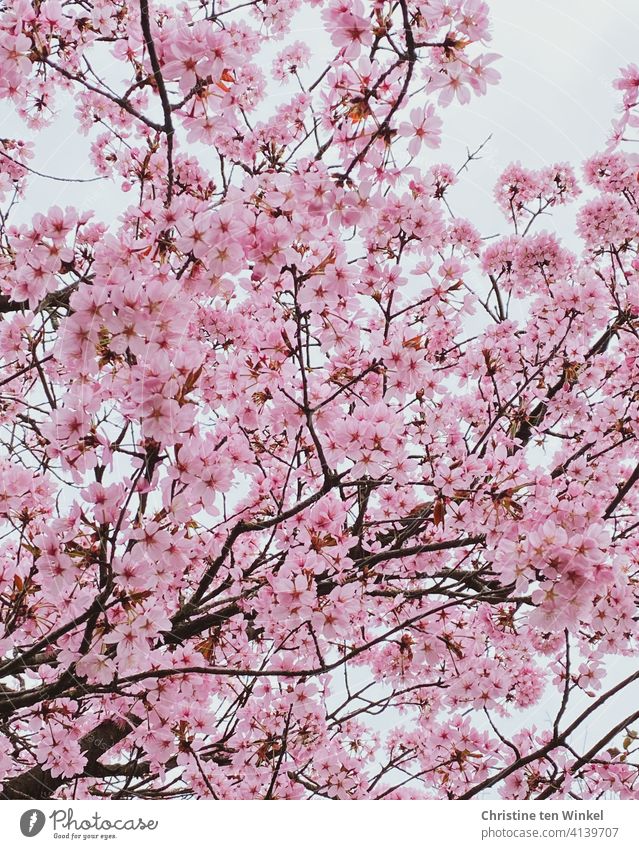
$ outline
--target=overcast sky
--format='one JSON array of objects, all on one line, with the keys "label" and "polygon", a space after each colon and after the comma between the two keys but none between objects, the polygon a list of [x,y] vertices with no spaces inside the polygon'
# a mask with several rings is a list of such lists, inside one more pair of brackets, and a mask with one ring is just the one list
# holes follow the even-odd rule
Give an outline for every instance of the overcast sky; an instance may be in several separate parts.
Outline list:
[{"label": "overcast sky", "polygon": [[492,137],[482,163],[474,163],[461,191],[455,194],[455,211],[473,217],[489,218],[481,232],[490,233],[489,221],[503,228],[501,216],[488,201],[495,179],[509,161],[520,160],[524,165],[535,168],[559,161],[569,161],[576,165],[605,145],[619,98],[610,85],[621,67],[639,59],[639,4],[635,0],[489,0],[493,25],[492,49],[503,56],[497,66],[503,76],[500,84],[491,88],[485,97],[473,99],[468,107],[447,110],[442,158],[463,161],[466,146],[475,147],[491,133]]},{"label": "overcast sky", "polygon": [[[490,49],[500,53],[501,83],[463,108],[450,107],[445,113],[443,149],[427,153],[435,161],[463,162],[467,145],[473,150],[491,133],[492,137],[481,162],[475,163],[454,197],[455,212],[474,218],[485,236],[493,226],[503,229],[503,220],[490,203],[492,187],[498,174],[514,158],[531,167],[567,160],[577,164],[604,145],[617,101],[611,85],[619,67],[639,58],[639,21],[635,0],[489,0],[494,35]],[[65,113],[60,121],[37,135],[39,169],[65,176],[92,176],[85,157],[86,141],[78,138]],[[27,205],[34,210],[45,204],[73,202],[107,214],[122,202],[103,182],[80,188],[34,179]],[[308,40],[317,50],[316,13],[303,12],[295,18],[295,37]],[[22,135],[7,106],[0,105],[0,119],[3,135]],[[276,88],[272,92],[272,102],[286,95]]]}]

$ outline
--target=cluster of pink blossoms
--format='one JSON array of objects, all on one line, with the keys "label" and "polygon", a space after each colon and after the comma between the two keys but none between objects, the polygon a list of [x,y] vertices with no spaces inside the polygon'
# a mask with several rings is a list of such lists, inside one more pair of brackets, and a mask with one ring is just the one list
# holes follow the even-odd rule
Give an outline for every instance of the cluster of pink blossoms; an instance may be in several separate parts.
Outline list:
[{"label": "cluster of pink blossoms", "polygon": [[[633,713],[602,719],[614,731],[584,744],[583,727],[599,727],[614,684],[631,697],[635,677],[611,681],[611,660],[637,653],[639,366],[639,159],[623,145],[638,124],[639,72],[630,66],[618,80],[623,112],[608,149],[584,163],[584,196],[574,169],[564,162],[533,171],[518,163],[505,168],[494,191],[505,230],[489,239],[477,223],[453,215],[464,170],[435,160],[448,104],[482,96],[499,77],[490,43],[488,5],[480,0],[257,0],[248,4],[185,2],[178,7],[149,0],[15,1],[0,12],[0,97],[24,125],[23,138],[0,140],[0,791],[4,798],[472,798],[485,792],[518,798],[639,796]],[[48,203],[30,137],[56,120],[56,109],[72,110],[93,172],[122,204],[113,221],[59,197]],[[573,202],[582,250],[569,250],[547,214]],[[299,41],[298,12],[306,15],[321,43]],[[34,217],[20,213],[25,193],[42,207]]]}]

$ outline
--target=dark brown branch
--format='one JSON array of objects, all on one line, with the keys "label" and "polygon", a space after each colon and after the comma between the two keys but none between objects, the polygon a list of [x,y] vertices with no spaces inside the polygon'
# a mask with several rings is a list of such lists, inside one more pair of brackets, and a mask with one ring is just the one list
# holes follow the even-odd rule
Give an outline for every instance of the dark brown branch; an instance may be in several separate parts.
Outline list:
[{"label": "dark brown branch", "polygon": [[170,204],[172,196],[174,176],[173,161],[173,144],[174,130],[171,113],[171,108],[159,61],[151,33],[148,0],[140,0],[141,27],[153,71],[155,81],[161,101],[164,118],[163,130],[167,140],[167,185],[166,206]]},{"label": "dark brown branch", "polygon": [[606,509],[603,516],[606,519],[610,518],[616,509],[633,487],[639,480],[639,465],[638,465],[625,483],[620,487],[618,492]]},{"label": "dark brown branch", "polygon": [[[0,794],[0,799],[7,800],[41,800],[50,798],[58,789],[70,780],[62,776],[53,777],[50,772],[40,766],[36,766],[21,775],[4,782]],[[99,771],[98,761],[101,756],[127,736],[131,729],[129,722],[118,723],[111,719],[107,719],[85,735],[80,742],[81,749],[87,758],[86,772]],[[139,724],[140,720],[130,716],[130,721],[134,724]]]}]

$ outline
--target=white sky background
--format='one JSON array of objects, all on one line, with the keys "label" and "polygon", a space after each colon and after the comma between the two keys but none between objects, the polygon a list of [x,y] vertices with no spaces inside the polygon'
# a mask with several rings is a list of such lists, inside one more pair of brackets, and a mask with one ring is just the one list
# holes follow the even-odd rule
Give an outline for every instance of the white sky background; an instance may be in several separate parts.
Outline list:
[{"label": "white sky background", "polygon": [[[492,134],[481,160],[473,162],[449,196],[455,214],[470,218],[484,236],[507,232],[507,223],[492,201],[492,190],[498,175],[512,160],[520,160],[524,166],[534,168],[569,160],[578,172],[584,159],[605,146],[620,97],[610,86],[620,67],[639,60],[639,0],[490,0],[493,39],[488,49],[503,56],[496,66],[502,74],[501,83],[464,107],[451,106],[443,112],[444,132],[442,149],[422,154],[417,164],[424,166],[444,160],[456,168],[465,160],[467,148],[473,150]],[[52,126],[34,136],[18,124],[9,105],[0,104],[0,135],[35,139],[37,152],[31,166],[48,173],[68,177],[94,177],[87,155],[88,140],[78,135],[66,109]],[[109,222],[129,199],[107,181],[85,185],[69,185],[31,177],[28,194],[15,219],[23,220],[55,204],[94,209],[98,218]],[[618,701],[611,701],[600,718],[597,714],[574,742],[578,746],[613,724],[610,718],[620,719],[639,699],[639,685]],[[500,729],[507,734],[532,721],[546,728],[557,710],[555,697],[515,716]],[[291,39],[307,40],[312,48],[329,53],[329,45],[318,44],[314,11],[299,14]],[[564,241],[575,249],[573,213],[570,209],[557,212],[539,227],[557,228]],[[625,676],[634,665],[627,659],[607,660],[610,684]],[[275,84],[270,105],[288,96]],[[565,721],[575,714],[569,710]]]},{"label": "white sky background", "polygon": [[[448,110],[444,117],[444,136],[442,156],[453,164],[464,161],[466,146],[474,149],[491,133],[492,138],[484,152],[482,162],[473,162],[463,181],[451,195],[456,213],[470,217],[485,235],[504,230],[504,219],[492,202],[492,189],[498,175],[510,161],[520,160],[525,167],[536,168],[567,160],[577,167],[588,157],[605,146],[620,95],[611,85],[620,67],[639,59],[639,3],[635,0],[487,0],[491,10],[493,39],[490,48],[503,56],[496,66],[503,75],[499,85],[491,87],[485,97],[473,98],[469,106]],[[569,228],[560,227],[562,236],[567,240],[574,230],[570,224]],[[558,225],[563,218],[554,213],[553,217]]]},{"label": "white sky background", "polygon": [[[503,56],[496,66],[503,76],[499,85],[489,88],[488,94],[461,108],[453,105],[444,111],[444,133],[442,149],[428,152],[428,160],[462,164],[468,147],[474,150],[489,134],[493,135],[480,163],[476,161],[452,195],[455,213],[472,218],[485,236],[504,229],[504,220],[492,202],[492,189],[497,176],[510,161],[518,160],[531,169],[566,159],[576,165],[604,146],[618,99],[611,86],[619,67],[639,58],[639,3],[635,0],[490,0],[493,40],[488,48]],[[86,140],[76,134],[70,115],[62,113],[60,120],[36,135],[37,162],[34,167],[55,175],[93,177],[86,156]],[[105,182],[74,187],[32,177],[26,206],[34,210],[56,203],[77,203],[84,208],[91,207],[106,217],[120,207],[122,197]],[[308,41],[314,49],[320,49],[313,10],[297,15],[292,37]],[[0,104],[0,133],[30,137],[30,133],[20,130],[9,106]],[[275,84],[272,102],[287,95]]]}]

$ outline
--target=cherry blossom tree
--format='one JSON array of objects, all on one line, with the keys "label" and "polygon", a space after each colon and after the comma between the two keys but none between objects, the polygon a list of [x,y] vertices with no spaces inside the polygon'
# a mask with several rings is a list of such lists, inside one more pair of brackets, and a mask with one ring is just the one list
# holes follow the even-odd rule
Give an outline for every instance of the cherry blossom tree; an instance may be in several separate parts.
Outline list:
[{"label": "cherry blossom tree", "polygon": [[[449,191],[467,172],[436,160],[446,106],[482,96],[499,77],[497,56],[489,51],[489,8],[478,0],[190,0],[4,0],[0,5],[0,96],[26,128],[22,137],[0,139],[0,428],[0,795],[4,798],[463,798],[639,797],[636,601],[639,551],[639,157],[624,144],[639,124],[639,67],[627,67],[616,82],[623,107],[608,147],[575,172],[564,162],[534,172],[518,162],[505,168],[493,195],[505,223],[497,237],[455,214]],[[95,177],[122,200],[122,217],[106,221],[82,207],[49,205],[40,178],[77,180],[42,170],[28,138],[66,109],[71,109]],[[548,214],[573,202],[580,248],[570,251]],[[301,10],[318,24],[311,39],[297,41],[292,22]],[[37,202],[38,214],[22,216],[25,197]]]}]

